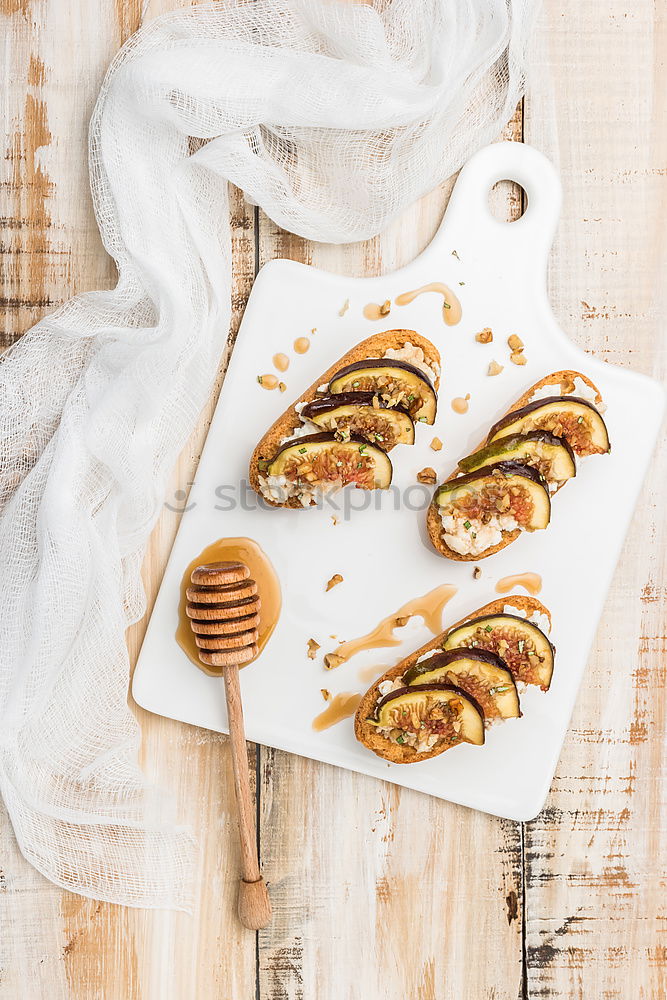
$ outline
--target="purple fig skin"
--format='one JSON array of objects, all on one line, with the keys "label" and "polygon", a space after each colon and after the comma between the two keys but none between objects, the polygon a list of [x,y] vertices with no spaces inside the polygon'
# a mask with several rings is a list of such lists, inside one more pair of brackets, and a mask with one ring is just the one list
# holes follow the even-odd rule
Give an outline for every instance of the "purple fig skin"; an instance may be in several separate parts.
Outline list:
[{"label": "purple fig skin", "polygon": [[422,380],[435,395],[435,389],[429,377],[420,369],[413,365],[405,361],[388,358],[379,358],[377,359],[366,359],[356,362],[341,369],[334,374],[330,381],[333,382],[340,378],[358,371],[370,368],[394,368],[406,371]]},{"label": "purple fig skin", "polygon": [[376,714],[388,702],[400,696],[421,691],[450,691],[460,696],[465,700],[469,701],[478,712],[484,722],[484,714],[482,708],[472,696],[457,686],[444,682],[433,682],[422,685],[405,686],[395,690],[382,697],[376,704]]},{"label": "purple fig skin", "polygon": [[390,406],[383,402],[375,392],[355,391],[317,397],[305,405],[300,412],[300,416],[309,419],[320,414],[344,406],[364,406],[373,407],[373,399],[377,398],[377,408],[398,411],[409,416],[407,408],[400,404]]},{"label": "purple fig skin", "polygon": [[[589,401],[579,397],[554,395],[535,400],[501,417],[491,428],[487,437],[487,443],[491,443],[491,439],[501,430],[518,419],[547,405],[562,402],[567,402],[579,404],[593,411],[602,422],[607,431],[606,425],[602,416],[596,406]],[[609,440],[607,432],[607,442]]]}]

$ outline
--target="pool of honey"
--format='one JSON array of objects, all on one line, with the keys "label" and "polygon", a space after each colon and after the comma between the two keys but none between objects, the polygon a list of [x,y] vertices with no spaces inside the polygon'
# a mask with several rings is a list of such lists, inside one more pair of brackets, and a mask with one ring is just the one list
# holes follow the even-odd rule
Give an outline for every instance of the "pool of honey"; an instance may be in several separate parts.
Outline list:
[{"label": "pool of honey", "polygon": [[259,616],[258,656],[266,645],[278,622],[282,601],[279,580],[271,562],[258,544],[249,537],[220,538],[208,546],[194,558],[186,568],[181,582],[178,615],[178,625],[175,636],[177,642],[195,665],[210,675],[222,676],[222,668],[215,668],[201,663],[189,619],[185,613],[187,589],[192,571],[199,565],[225,561],[239,561],[245,563],[250,571],[250,577],[256,581],[261,601]]}]

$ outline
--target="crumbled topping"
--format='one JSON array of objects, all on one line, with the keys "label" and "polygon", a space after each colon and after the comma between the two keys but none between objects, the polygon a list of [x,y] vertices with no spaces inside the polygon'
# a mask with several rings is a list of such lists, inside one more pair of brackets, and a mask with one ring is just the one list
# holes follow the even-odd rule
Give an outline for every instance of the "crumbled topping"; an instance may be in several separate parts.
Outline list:
[{"label": "crumbled topping", "polygon": [[388,348],[383,355],[384,359],[399,360],[409,363],[426,374],[433,383],[439,374],[439,366],[434,362],[426,362],[424,352],[422,348],[406,341],[402,348]]},{"label": "crumbled topping", "polygon": [[440,451],[444,445],[439,437],[434,437],[430,443],[430,448],[435,451]]},{"label": "crumbled topping", "polygon": [[430,467],[426,467],[417,473],[417,481],[424,484],[434,485],[438,479],[435,470]]},{"label": "crumbled topping", "polygon": [[410,620],[411,616],[407,615],[409,616],[404,616],[396,617],[394,627],[401,628],[406,626]]},{"label": "crumbled topping", "polygon": [[501,373],[505,368],[493,359],[488,366],[487,375],[491,376],[495,376]]},{"label": "crumbled topping", "polygon": [[339,316],[343,317],[348,310],[350,306],[350,301],[348,297],[343,304],[343,306],[339,310]]},{"label": "crumbled topping", "polygon": [[475,335],[475,340],[480,343],[485,344],[491,343],[493,340],[493,334],[491,328],[486,327]]},{"label": "crumbled topping", "polygon": [[520,351],[514,352],[510,355],[510,361],[514,364],[520,366],[526,365],[527,360],[524,354]]},{"label": "crumbled topping", "polygon": [[519,338],[517,334],[513,334],[508,337],[507,343],[512,353],[515,353],[523,350],[524,344],[520,337]]},{"label": "crumbled topping", "polygon": [[325,701],[329,701],[331,698],[331,694],[328,690],[323,688],[324,689],[320,689],[321,691],[322,696]]},{"label": "crumbled topping", "polygon": [[482,572],[481,567],[477,566],[475,566],[473,570],[473,579],[477,580],[481,578]]},{"label": "crumbled topping", "polygon": [[317,652],[320,648],[320,644],[315,641],[314,639],[310,638],[307,643],[308,649],[307,654],[309,659],[315,659]]},{"label": "crumbled topping", "polygon": [[324,659],[324,663],[325,667],[329,670],[334,669],[344,662],[344,657],[338,654],[334,653],[330,653],[325,655]]},{"label": "crumbled topping", "polygon": [[326,592],[330,591],[334,587],[343,582],[344,578],[341,574],[336,573],[331,577],[327,583],[326,588]]}]

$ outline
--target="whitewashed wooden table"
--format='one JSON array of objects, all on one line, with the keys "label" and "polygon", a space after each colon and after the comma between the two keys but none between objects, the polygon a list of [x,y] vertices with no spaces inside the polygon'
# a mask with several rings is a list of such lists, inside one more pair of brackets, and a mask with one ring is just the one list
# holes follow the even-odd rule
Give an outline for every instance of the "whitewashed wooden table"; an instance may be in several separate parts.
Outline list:
[{"label": "whitewashed wooden table", "polygon": [[[339,1000],[560,998],[667,997],[665,741],[665,558],[664,451],[655,461],[623,553],[547,807],[527,825],[498,820],[361,776],[264,748],[255,750],[261,848],[276,913],[272,925],[257,936],[238,927],[234,913],[238,863],[226,738],[141,713],[144,767],[157,782],[174,790],[184,819],[201,838],[195,914],[137,911],[91,901],[54,888],[22,860],[3,812],[0,837],[0,997],[4,1000],[136,1000]],[[667,241],[667,4],[662,0],[546,0],[540,33],[553,83],[553,100],[529,95],[506,132],[553,153],[556,138],[566,200],[549,278],[552,298],[561,324],[581,346],[612,362],[664,378]],[[87,121],[106,65],[122,41],[144,21],[176,4],[156,0],[2,0],[0,12],[4,41],[0,231],[0,335],[6,345],[71,293],[113,284],[113,268],[101,247],[89,202],[85,150]],[[451,190],[447,184],[418,203],[380,238],[344,249],[310,244],[280,231],[233,192],[235,325],[242,312],[258,263],[281,255],[351,274],[374,274],[403,264],[429,242]],[[144,570],[149,598],[154,595],[179,517],[167,508],[153,535]],[[181,505],[205,434],[210,408],[175,469],[169,505]],[[498,192],[498,209],[515,218],[521,211],[520,191]],[[141,624],[128,637],[134,655],[144,632]]]}]

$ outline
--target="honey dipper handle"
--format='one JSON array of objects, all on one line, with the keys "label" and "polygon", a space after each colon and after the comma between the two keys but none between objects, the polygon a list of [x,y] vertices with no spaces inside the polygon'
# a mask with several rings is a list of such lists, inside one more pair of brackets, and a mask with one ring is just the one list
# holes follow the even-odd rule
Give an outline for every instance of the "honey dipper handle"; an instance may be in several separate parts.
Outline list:
[{"label": "honey dipper handle", "polygon": [[271,921],[272,910],[267,888],[260,871],[257,850],[254,810],[250,787],[248,762],[239,679],[239,667],[234,665],[224,667],[224,674],[234,780],[242,864],[242,877],[239,890],[238,913],[242,924],[250,929],[256,930],[265,926]]}]

